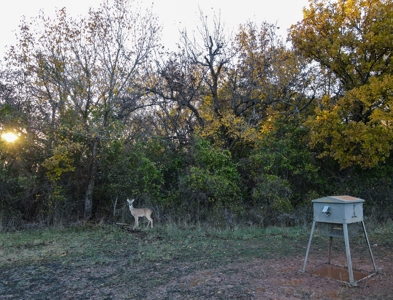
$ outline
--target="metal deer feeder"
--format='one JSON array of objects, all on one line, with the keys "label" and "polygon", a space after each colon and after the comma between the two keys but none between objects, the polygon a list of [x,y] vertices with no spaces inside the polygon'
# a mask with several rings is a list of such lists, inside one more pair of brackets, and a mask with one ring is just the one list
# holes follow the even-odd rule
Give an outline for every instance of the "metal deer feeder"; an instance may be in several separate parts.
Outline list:
[{"label": "metal deer feeder", "polygon": [[[328,265],[330,265],[330,260],[333,237],[342,237],[344,238],[349,278],[349,283],[352,285],[356,285],[352,265],[349,240],[348,228],[348,224],[361,222],[364,234],[368,247],[375,273],[377,272],[376,266],[363,219],[363,206],[364,200],[359,198],[345,195],[346,196],[329,196],[313,200],[313,210],[314,216],[311,233],[307,249],[302,272],[305,272],[308,257],[316,223],[327,223],[330,230],[328,234],[329,238]],[[357,276],[358,280],[371,275]],[[355,275],[360,272],[355,271]]]}]

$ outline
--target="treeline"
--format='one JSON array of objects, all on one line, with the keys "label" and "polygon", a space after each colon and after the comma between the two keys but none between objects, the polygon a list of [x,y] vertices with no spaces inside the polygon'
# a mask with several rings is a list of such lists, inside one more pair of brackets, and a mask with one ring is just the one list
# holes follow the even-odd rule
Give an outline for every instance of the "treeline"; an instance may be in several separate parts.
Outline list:
[{"label": "treeline", "polygon": [[134,3],[126,0],[108,0],[78,19],[70,18],[63,8],[53,20],[41,13],[34,21],[22,20],[17,43],[9,48],[0,71],[0,133],[13,132],[19,137],[15,142],[0,141],[0,223],[3,230],[35,222],[46,224],[64,223],[90,219],[118,221],[128,217],[125,198],[137,198],[136,205],[153,207],[157,222],[207,222],[229,226],[240,222],[265,225],[305,223],[311,219],[310,200],[327,195],[348,194],[366,199],[366,214],[382,221],[392,217],[393,200],[392,145],[393,65],[392,61],[393,3],[387,0],[326,1],[312,0],[304,12],[304,19],[289,30],[288,41],[280,40],[273,24],[242,24],[235,35],[229,36],[218,17],[200,14],[200,24],[194,34],[183,31],[176,51],[168,51],[161,45],[159,21],[150,10],[141,12]]}]

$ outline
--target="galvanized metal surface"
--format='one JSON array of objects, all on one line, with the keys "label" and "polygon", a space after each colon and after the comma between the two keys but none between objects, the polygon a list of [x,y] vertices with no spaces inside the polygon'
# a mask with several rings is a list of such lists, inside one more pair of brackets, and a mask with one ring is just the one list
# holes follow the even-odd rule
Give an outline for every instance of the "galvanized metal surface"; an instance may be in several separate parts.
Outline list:
[{"label": "galvanized metal surface", "polygon": [[[346,195],[342,196],[329,196],[313,200],[314,219],[305,259],[302,271],[305,272],[311,244],[317,222],[323,223],[336,224],[341,224],[342,233],[344,240],[346,253],[348,278],[350,285],[357,286],[356,281],[358,280],[354,275],[354,271],[352,267],[351,253],[350,249],[348,228],[348,224],[360,222],[362,223],[363,230],[375,272],[377,272],[377,270],[363,219],[363,204],[364,200],[362,199]],[[337,232],[333,233],[333,229],[331,234],[329,234],[328,264],[330,264],[332,245],[332,239],[336,234],[341,236],[341,232]]]},{"label": "galvanized metal surface", "polygon": [[355,223],[363,221],[363,204],[364,200],[362,199],[346,195],[342,196],[330,196],[312,200],[313,204],[314,216],[314,220],[318,222],[331,223],[342,224],[347,223],[345,224]]},{"label": "galvanized metal surface", "polygon": [[314,219],[318,222],[331,223],[342,224],[347,223],[345,224],[355,223],[363,221],[363,202],[351,203],[323,203],[315,202],[313,206],[314,214]]},{"label": "galvanized metal surface", "polygon": [[313,203],[317,202],[328,203],[344,203],[348,204],[351,203],[364,202],[365,200],[355,197],[347,195],[342,195],[338,196],[328,196],[317,199],[312,200]]}]

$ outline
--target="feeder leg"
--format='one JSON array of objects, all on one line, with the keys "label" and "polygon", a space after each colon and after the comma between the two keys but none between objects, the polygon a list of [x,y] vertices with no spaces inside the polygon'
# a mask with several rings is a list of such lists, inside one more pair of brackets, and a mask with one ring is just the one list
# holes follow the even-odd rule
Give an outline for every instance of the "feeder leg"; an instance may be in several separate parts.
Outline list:
[{"label": "feeder leg", "polygon": [[369,251],[372,261],[374,269],[375,274],[377,271],[377,269],[374,259],[371,247],[368,237],[365,226],[364,221],[362,221],[362,224],[364,233],[368,246]]},{"label": "feeder leg", "polygon": [[304,264],[302,270],[302,272],[305,272],[307,262],[310,248],[312,239],[314,232],[316,222],[314,219],[311,232],[309,241],[306,253],[306,258],[305,256]]},{"label": "feeder leg", "polygon": [[329,243],[328,258],[328,264],[330,264],[331,259],[332,243],[333,238],[331,235],[329,238]]},{"label": "feeder leg", "polygon": [[346,252],[348,269],[350,282],[349,283],[354,286],[356,286],[356,282],[354,280],[352,264],[350,250],[349,239],[348,234],[348,230],[347,223],[344,223],[343,225],[344,237]]}]

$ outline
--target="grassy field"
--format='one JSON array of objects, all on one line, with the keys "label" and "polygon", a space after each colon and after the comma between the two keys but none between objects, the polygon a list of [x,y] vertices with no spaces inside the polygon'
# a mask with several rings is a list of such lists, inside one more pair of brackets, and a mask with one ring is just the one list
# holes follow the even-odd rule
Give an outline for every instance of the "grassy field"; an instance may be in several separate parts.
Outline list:
[{"label": "grassy field", "polygon": [[[7,299],[240,299],[260,299],[291,294],[294,299],[313,299],[314,296],[324,300],[323,291],[319,295],[307,281],[313,282],[325,279],[315,278],[309,274],[299,274],[304,256],[311,228],[296,227],[276,228],[241,227],[228,229],[213,229],[200,226],[158,226],[152,229],[142,229],[134,231],[127,227],[121,227],[114,225],[84,225],[67,228],[50,228],[8,233],[0,233],[0,299]],[[392,226],[375,226],[369,233],[371,242],[380,241],[374,256],[383,255],[385,259],[392,261],[393,231]],[[325,258],[326,238],[318,235],[314,237],[310,261],[311,269],[315,260],[319,262]],[[350,241],[359,256],[367,256],[367,250],[363,240],[358,236]],[[346,292],[339,283],[338,296],[342,299],[354,292]],[[379,281],[391,280],[391,274],[387,270],[383,275],[377,277]],[[393,292],[393,287],[389,290],[373,294],[374,299],[385,296],[385,292]],[[282,280],[290,276],[290,288],[282,288],[287,282],[280,284]],[[334,248],[336,252],[344,251],[340,243]],[[328,283],[335,288],[337,283]]]}]

